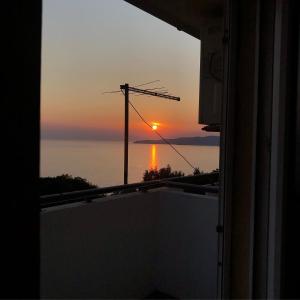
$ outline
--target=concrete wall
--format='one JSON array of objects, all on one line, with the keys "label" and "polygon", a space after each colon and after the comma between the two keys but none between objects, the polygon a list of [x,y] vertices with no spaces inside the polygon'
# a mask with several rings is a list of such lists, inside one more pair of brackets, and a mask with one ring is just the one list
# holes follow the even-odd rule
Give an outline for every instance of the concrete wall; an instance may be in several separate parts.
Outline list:
[{"label": "concrete wall", "polygon": [[175,191],[165,191],[160,194],[158,227],[159,243],[159,250],[157,258],[158,271],[156,274],[156,284],[159,290],[179,298],[216,298],[217,294],[217,234],[216,230],[218,206],[217,199],[214,197],[194,195]]},{"label": "concrete wall", "polygon": [[215,230],[217,222],[217,201],[213,198],[160,189],[146,193],[135,193],[103,199],[87,204],[77,204],[49,209],[41,213],[41,297],[48,298],[141,298],[157,289],[175,296],[201,298],[215,298],[216,266],[217,236]]}]

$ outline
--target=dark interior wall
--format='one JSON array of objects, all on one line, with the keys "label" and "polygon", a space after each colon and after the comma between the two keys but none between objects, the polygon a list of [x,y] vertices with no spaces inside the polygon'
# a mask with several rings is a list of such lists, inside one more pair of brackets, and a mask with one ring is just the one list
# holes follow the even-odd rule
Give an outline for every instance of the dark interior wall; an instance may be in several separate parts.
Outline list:
[{"label": "dark interior wall", "polygon": [[253,297],[258,298],[267,298],[267,283],[268,261],[268,228],[270,188],[271,156],[271,151],[270,151],[272,135],[272,109],[273,87],[274,38],[275,6],[275,1],[271,0],[266,0],[261,2],[259,10],[259,51],[258,58],[259,62],[257,111],[256,150],[255,196],[254,213],[254,241],[253,270]]},{"label": "dark interior wall", "polygon": [[[230,256],[229,273],[227,271],[225,280],[229,283],[229,293],[224,297],[237,298],[246,298],[251,297],[252,267],[252,262],[253,256],[252,249],[253,223],[252,221],[254,196],[253,191],[255,176],[255,139],[256,125],[253,121],[256,115],[257,93],[257,52],[258,46],[257,35],[258,31],[257,22],[257,17],[258,1],[246,1],[240,2],[234,1],[230,1],[234,7],[231,11],[235,14],[231,16],[232,22],[235,29],[235,36],[229,36],[230,43],[235,44],[230,53],[232,64],[235,68],[230,69],[228,106],[234,107],[226,117],[232,125],[224,132],[227,143],[226,148],[230,149],[225,164],[225,177],[231,177],[230,187],[225,183],[225,191],[231,191],[229,195],[225,195],[226,201],[225,205],[230,211],[225,218],[225,222],[224,226],[225,232],[225,262]],[[226,249],[230,242],[230,252]]]},{"label": "dark interior wall", "polygon": [[[231,194],[227,198],[230,210],[229,218],[231,222],[225,223],[225,237],[228,232],[230,238],[226,238],[231,250],[224,253],[229,257],[229,263],[227,276],[230,286],[226,296],[234,298],[265,298],[273,293],[284,298],[300,298],[299,289],[300,250],[298,245],[300,204],[299,199],[299,50],[299,1],[234,1],[236,13],[236,49],[231,54],[236,61],[234,87],[229,83],[230,88],[236,92],[227,101],[235,108],[227,116],[233,126],[224,132],[231,150],[226,158],[230,160],[231,170],[225,170],[225,176],[231,177]],[[282,248],[281,261],[271,256],[270,250],[280,254]],[[277,171],[275,180],[270,184],[273,168]],[[270,234],[274,234],[276,243],[271,246]],[[271,215],[274,223],[270,225],[268,219]],[[275,83],[273,80],[275,75],[279,78]],[[277,161],[270,162],[271,156]],[[274,52],[278,53],[274,60]],[[272,68],[277,68],[277,74]],[[225,189],[230,188],[226,183]],[[268,262],[274,266],[268,266]]]},{"label": "dark interior wall", "polygon": [[282,60],[284,80],[285,92],[282,96],[285,97],[286,103],[286,130],[284,139],[285,149],[284,171],[285,179],[284,193],[283,214],[283,229],[282,258],[282,289],[281,294],[282,298],[287,298],[300,299],[299,279],[300,261],[299,225],[300,207],[300,191],[299,187],[300,181],[300,46],[300,3],[296,0],[292,0],[284,2],[284,27],[286,31],[282,44],[286,48]]},{"label": "dark interior wall", "polygon": [[1,246],[0,261],[2,275],[0,297],[23,298],[37,298],[39,294],[39,203],[37,185],[39,174],[39,141],[40,87],[41,33],[42,1],[38,0],[25,1],[19,0],[1,2],[1,33],[3,54],[1,68],[4,75],[4,81],[2,85],[1,118],[1,148],[3,152],[1,168],[3,177],[1,185],[6,197],[2,197],[0,225]]}]

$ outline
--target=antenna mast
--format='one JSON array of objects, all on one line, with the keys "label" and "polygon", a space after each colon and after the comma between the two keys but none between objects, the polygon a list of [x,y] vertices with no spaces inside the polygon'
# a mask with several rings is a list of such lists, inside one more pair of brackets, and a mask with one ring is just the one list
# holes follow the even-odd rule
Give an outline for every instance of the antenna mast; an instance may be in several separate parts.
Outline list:
[{"label": "antenna mast", "polygon": [[149,89],[141,89],[134,87],[129,86],[129,84],[125,83],[124,85],[120,85],[120,88],[124,95],[125,99],[125,116],[124,137],[124,184],[128,184],[128,147],[129,125],[129,92],[140,94],[144,94],[150,96],[158,97],[167,99],[171,100],[180,101],[180,97],[178,97],[170,95],[163,93],[156,92]]}]

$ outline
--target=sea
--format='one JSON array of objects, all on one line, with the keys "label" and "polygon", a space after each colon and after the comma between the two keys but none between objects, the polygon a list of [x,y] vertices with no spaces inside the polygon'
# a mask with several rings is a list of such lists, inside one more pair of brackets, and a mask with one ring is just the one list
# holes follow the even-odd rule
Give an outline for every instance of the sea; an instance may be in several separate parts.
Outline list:
[{"label": "sea", "polygon": [[[90,182],[100,187],[104,187],[123,184],[124,145],[122,141],[103,141],[69,140],[41,140],[41,153],[40,176],[43,177],[67,174],[84,178]],[[173,170],[181,171],[188,175],[193,173],[193,169],[167,144],[143,144],[129,143],[129,165],[128,182],[133,183],[142,181],[145,170],[165,167],[169,164]],[[219,168],[219,146],[173,145],[177,150],[186,157],[191,164],[196,167],[205,172],[209,172],[215,169]]]}]

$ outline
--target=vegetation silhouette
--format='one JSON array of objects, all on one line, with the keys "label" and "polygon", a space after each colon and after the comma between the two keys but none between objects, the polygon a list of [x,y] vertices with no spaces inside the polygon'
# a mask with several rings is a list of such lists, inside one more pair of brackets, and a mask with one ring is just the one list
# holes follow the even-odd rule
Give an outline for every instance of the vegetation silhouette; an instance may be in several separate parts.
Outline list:
[{"label": "vegetation silhouette", "polygon": [[205,172],[201,171],[200,170],[198,167],[194,169],[193,174],[194,175],[200,175],[205,174],[203,173]]},{"label": "vegetation silhouette", "polygon": [[[98,188],[98,186],[91,183],[88,180],[81,177],[74,177],[68,174],[63,174],[58,176],[52,177],[43,177],[39,178],[39,190],[40,196],[70,192],[76,191],[80,191],[89,189]],[[183,182],[187,182],[199,184],[213,184],[218,182],[219,176],[219,169],[216,169],[209,173],[205,173],[198,168],[195,169],[192,175],[204,175],[202,176],[195,176],[195,180],[190,177],[183,177],[185,176],[184,172],[175,170],[173,171],[169,163],[167,166],[159,169],[153,169],[145,170],[143,177],[143,181],[149,181],[169,178],[182,177],[182,179],[177,179]],[[125,192],[117,192],[112,194],[120,194]],[[126,190],[127,193],[130,190]]]},{"label": "vegetation silhouette", "polygon": [[[160,170],[154,169],[150,169],[145,171],[143,175],[143,181],[147,181],[156,180],[167,178],[172,178],[173,176],[175,182],[189,183],[191,184],[204,185],[208,184],[213,185],[218,185],[219,179],[219,169],[215,169],[210,172],[202,172],[199,168],[195,168],[192,174],[185,175],[182,171],[172,171],[170,165],[167,165],[167,167],[159,169]],[[175,179],[174,177],[179,177]]]},{"label": "vegetation silhouette", "polygon": [[[144,174],[143,175],[143,181],[159,180],[160,179],[169,178],[180,177],[185,176],[184,172],[180,171],[172,171],[172,169],[170,165],[168,163],[167,167],[160,168],[159,170],[155,169],[153,169],[145,170]],[[202,171],[197,167],[198,168],[195,168],[192,175],[201,175],[206,174]],[[217,169],[212,172],[219,170]]]},{"label": "vegetation silhouette", "polygon": [[66,174],[62,174],[62,175],[54,177],[41,177],[39,180],[39,185],[40,195],[47,195],[61,193],[76,191],[97,188],[97,186],[89,182],[85,179],[80,177],[73,177],[72,175]]},{"label": "vegetation silhouette", "polygon": [[143,181],[149,181],[162,179],[176,177],[180,177],[184,176],[184,173],[181,171],[172,171],[171,167],[168,163],[167,167],[160,168],[159,170],[155,169],[153,169],[145,170],[144,174],[143,175]]}]

